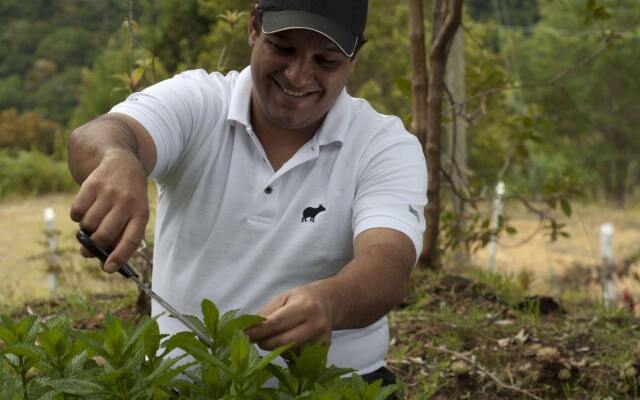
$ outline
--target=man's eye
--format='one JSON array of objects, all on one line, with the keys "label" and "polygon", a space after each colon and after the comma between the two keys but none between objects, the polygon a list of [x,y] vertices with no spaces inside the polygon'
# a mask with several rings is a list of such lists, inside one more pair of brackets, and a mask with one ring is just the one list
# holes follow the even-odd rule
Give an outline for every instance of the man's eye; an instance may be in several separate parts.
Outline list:
[{"label": "man's eye", "polygon": [[281,54],[289,54],[292,52],[292,48],[287,47],[283,46],[277,44],[272,42],[268,42],[273,49],[277,52]]},{"label": "man's eye", "polygon": [[338,65],[338,61],[336,60],[328,59],[321,57],[320,56],[317,60],[318,65],[319,65],[324,68],[333,68],[337,66]]}]

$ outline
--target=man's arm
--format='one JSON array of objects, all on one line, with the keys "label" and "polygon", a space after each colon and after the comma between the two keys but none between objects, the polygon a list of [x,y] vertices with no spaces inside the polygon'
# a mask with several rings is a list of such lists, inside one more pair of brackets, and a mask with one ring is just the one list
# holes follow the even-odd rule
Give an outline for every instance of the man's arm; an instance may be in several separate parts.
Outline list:
[{"label": "man's arm", "polygon": [[273,298],[263,309],[261,313],[267,318],[262,324],[247,330],[247,334],[263,348],[269,350],[292,342],[296,345],[319,340],[330,341],[331,331],[335,329],[351,329],[365,327],[381,318],[404,298],[409,284],[410,272],[415,261],[415,249],[411,240],[404,234],[396,230],[385,228],[373,228],[365,231],[358,235],[354,244],[354,258],[337,275],[289,290]]},{"label": "man's arm", "polygon": [[[71,219],[79,223],[81,228],[92,233],[92,239],[104,247],[110,246],[114,249],[105,264],[104,269],[108,272],[113,272],[130,258],[141,242],[149,216],[149,210],[147,194],[147,177],[155,165],[156,159],[156,150],[152,138],[143,126],[134,119],[123,114],[111,113],[98,118],[74,130],[70,137],[68,147],[68,163],[72,176],[81,186],[71,206],[70,213]],[[83,256],[92,256],[86,250],[82,249]]]}]

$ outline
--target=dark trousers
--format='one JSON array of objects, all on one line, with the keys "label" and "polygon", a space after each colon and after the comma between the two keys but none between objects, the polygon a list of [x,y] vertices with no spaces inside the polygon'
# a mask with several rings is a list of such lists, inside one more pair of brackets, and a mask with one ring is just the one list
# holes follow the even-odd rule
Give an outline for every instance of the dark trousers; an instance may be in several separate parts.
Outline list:
[{"label": "dark trousers", "polygon": [[[377,380],[382,379],[382,386],[396,384],[396,378],[394,374],[390,370],[385,367],[382,367],[374,371],[360,376],[368,383],[372,383]],[[397,394],[395,392],[385,400],[398,400]]]}]

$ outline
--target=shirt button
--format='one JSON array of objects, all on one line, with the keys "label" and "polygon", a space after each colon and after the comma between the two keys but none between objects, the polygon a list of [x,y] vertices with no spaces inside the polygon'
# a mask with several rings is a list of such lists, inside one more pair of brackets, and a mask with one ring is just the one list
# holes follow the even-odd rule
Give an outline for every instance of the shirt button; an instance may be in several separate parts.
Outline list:
[{"label": "shirt button", "polygon": [[264,191],[267,195],[272,193],[273,190],[272,187],[268,186]]}]

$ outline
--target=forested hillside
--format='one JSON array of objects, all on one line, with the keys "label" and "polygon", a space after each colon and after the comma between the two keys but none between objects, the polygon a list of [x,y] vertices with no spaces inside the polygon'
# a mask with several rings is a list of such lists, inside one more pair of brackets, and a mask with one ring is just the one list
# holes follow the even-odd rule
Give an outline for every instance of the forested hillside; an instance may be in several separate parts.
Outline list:
[{"label": "forested hillside", "polygon": [[[504,0],[493,2],[467,1],[463,20],[466,100],[454,108],[467,127],[469,159],[465,168],[472,196],[492,188],[506,165],[502,178],[515,193],[544,201],[551,192],[558,202],[561,198],[610,199],[622,205],[640,181],[640,168],[634,156],[640,149],[640,141],[634,139],[639,125],[639,84],[634,78],[635,59],[640,52],[639,5],[635,0],[588,2],[573,0],[561,2],[511,1]],[[128,94],[182,70],[194,68],[226,71],[245,67],[250,53],[245,39],[249,0],[101,0],[28,1],[4,0],[0,5],[0,148],[36,150],[63,158],[65,136],[75,127],[105,112]],[[411,73],[407,2],[371,0],[366,43],[348,89],[353,95],[367,98],[378,111],[401,116],[409,128],[412,116],[410,83]],[[430,3],[425,2],[426,30],[429,34]],[[452,99],[445,99],[445,120],[449,120]],[[17,131],[24,132],[29,144],[15,136]]]}]

